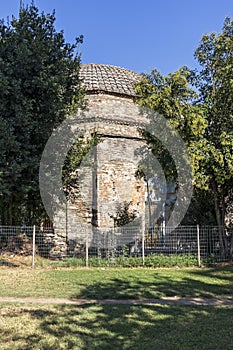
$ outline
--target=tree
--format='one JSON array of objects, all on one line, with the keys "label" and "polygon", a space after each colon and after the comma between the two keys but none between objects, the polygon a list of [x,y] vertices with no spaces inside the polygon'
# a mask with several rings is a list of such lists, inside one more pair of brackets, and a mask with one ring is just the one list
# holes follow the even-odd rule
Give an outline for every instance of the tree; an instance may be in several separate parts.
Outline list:
[{"label": "tree", "polygon": [[233,178],[233,20],[227,17],[220,34],[213,33],[203,36],[200,44],[195,53],[195,55],[202,69],[196,76],[196,85],[199,90],[200,101],[202,104],[206,115],[207,125],[205,133],[200,139],[193,164],[195,174],[196,186],[202,188],[208,189],[213,193],[216,218],[219,228],[220,237],[222,238],[221,243],[225,255],[227,255],[227,241],[226,237],[222,231],[226,223],[226,214],[233,202],[232,190]]},{"label": "tree", "polygon": [[[153,70],[149,75],[144,75],[144,79],[136,86],[136,90],[139,96],[137,100],[138,104],[148,108],[157,112],[169,120],[170,124],[177,130],[188,146],[192,140],[194,143],[205,131],[206,125],[206,121],[200,106],[193,103],[197,97],[197,93],[188,85],[193,78],[193,73],[186,67],[184,67],[179,70],[166,76],[162,76],[157,70]],[[176,171],[174,167],[173,161],[170,155],[164,147],[156,138],[149,134],[145,134],[148,141],[152,146],[152,152],[154,152],[158,158],[165,171],[165,175],[172,181],[176,181]],[[150,123],[156,123],[156,114],[154,118]]]},{"label": "tree", "polygon": [[[147,107],[157,112],[169,120],[170,124],[177,130],[186,144],[187,149],[192,142],[193,146],[198,143],[200,135],[204,133],[207,124],[202,109],[198,104],[194,104],[198,96],[195,90],[189,85],[193,78],[193,74],[186,66],[179,70],[166,76],[162,76],[157,70],[153,70],[149,75],[145,75],[144,78],[136,87],[139,97],[138,101],[139,105]],[[143,133],[153,153],[159,161],[163,169],[167,182],[174,182],[179,189],[182,194],[182,184],[177,182],[177,174],[176,167],[172,158],[168,151],[158,139],[149,133]],[[158,121],[156,113],[151,113],[152,117],[150,121],[152,130]]]},{"label": "tree", "polygon": [[205,190],[195,187],[194,186],[191,202],[186,214],[184,218],[181,223],[181,225],[187,226],[191,225],[191,226],[195,225],[210,226],[217,226],[217,223],[215,213],[214,203],[213,196],[212,192],[208,190]]},{"label": "tree", "polygon": [[[216,220],[218,225],[222,251],[225,256],[227,255],[227,239],[223,227],[226,223],[226,214],[232,206],[233,200],[232,194],[233,174],[233,19],[226,18],[221,34],[212,33],[208,35],[204,35],[195,53],[197,59],[201,67],[200,72],[193,72],[183,68],[177,72],[171,74],[163,78],[157,71],[153,71],[136,89],[141,95],[139,103],[163,114],[180,133],[188,148],[191,157],[195,189],[209,191],[209,199],[213,196]],[[165,151],[155,140],[149,140],[153,145],[153,150],[162,158]],[[192,84],[196,88],[196,92],[188,85]],[[174,174],[173,165],[168,172]]]},{"label": "tree", "polygon": [[54,27],[55,19],[55,13],[49,14],[40,13],[32,3],[30,6],[21,6],[18,18],[14,18],[6,23],[2,20],[0,24],[0,94],[1,98],[0,109],[0,216],[2,224],[18,224],[36,222],[41,216],[44,211],[40,198],[38,177],[40,158],[46,142],[54,129],[62,122],[67,115],[76,111],[82,104],[84,93],[78,77],[80,62],[80,56],[77,52],[78,43],[83,41],[82,35],[72,44],[66,43],[63,32],[57,32]]},{"label": "tree", "polygon": [[200,72],[196,76],[196,85],[200,92],[199,96],[205,112],[207,125],[204,135],[200,139],[199,144],[193,164],[196,177],[196,187],[209,189],[213,192],[216,217],[219,227],[224,226],[226,222],[226,205],[233,201],[231,190],[233,178],[233,20],[226,18],[221,34],[212,33],[203,37],[199,46],[194,54],[202,68]]}]

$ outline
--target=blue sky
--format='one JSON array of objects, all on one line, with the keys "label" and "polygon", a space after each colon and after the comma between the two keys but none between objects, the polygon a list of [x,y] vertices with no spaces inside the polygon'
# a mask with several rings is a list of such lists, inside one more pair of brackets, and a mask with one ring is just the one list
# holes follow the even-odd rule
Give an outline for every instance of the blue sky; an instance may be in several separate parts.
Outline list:
[{"label": "blue sky", "polygon": [[[176,70],[185,65],[194,68],[198,65],[194,59],[193,54],[203,34],[221,31],[225,17],[233,17],[233,0],[227,0],[111,0],[35,0],[35,4],[41,11],[50,12],[55,8],[56,14],[56,28],[59,30],[64,29],[66,41],[73,42],[76,36],[84,34],[84,43],[82,47],[82,63],[92,63],[90,62],[118,65],[139,72],[148,72],[155,67],[163,74],[167,74]],[[17,16],[20,0],[8,0],[0,2],[0,18],[5,18],[13,14]],[[25,0],[24,3],[30,3],[30,0]]]}]

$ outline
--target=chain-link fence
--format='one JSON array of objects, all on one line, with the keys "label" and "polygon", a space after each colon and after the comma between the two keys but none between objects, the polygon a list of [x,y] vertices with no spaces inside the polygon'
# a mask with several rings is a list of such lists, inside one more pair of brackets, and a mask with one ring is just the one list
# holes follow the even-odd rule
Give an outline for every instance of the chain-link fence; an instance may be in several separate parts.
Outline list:
[{"label": "chain-link fence", "polygon": [[119,258],[140,258],[143,266],[148,256],[178,256],[191,255],[197,258],[198,266],[204,259],[208,259],[214,262],[219,262],[232,259],[233,255],[233,233],[224,228],[212,227],[186,226],[180,226],[176,228],[168,227],[159,227],[148,228],[143,230],[138,227],[121,227],[101,230],[94,227],[85,230],[81,240],[79,234],[80,231],[78,227],[76,232],[71,236],[64,231],[64,234],[58,234],[52,227],[21,226],[15,227],[3,226],[0,229],[0,260],[7,257],[22,256],[29,258],[33,267],[35,264],[35,257],[39,257],[50,260],[74,257],[83,260],[87,267],[91,258],[98,259],[100,267],[102,261],[114,261]]}]

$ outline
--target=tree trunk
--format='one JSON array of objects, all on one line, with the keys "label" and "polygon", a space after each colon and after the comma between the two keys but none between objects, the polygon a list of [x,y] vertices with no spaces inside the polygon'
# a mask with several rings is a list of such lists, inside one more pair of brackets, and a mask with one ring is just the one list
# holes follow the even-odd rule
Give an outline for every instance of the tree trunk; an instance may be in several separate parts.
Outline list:
[{"label": "tree trunk", "polygon": [[219,192],[219,189],[217,185],[214,180],[211,183],[214,196],[215,213],[218,226],[218,231],[220,243],[220,247],[221,251],[220,251],[222,258],[227,259],[229,256],[228,248],[227,239],[225,231],[225,204],[223,195],[221,190],[221,188]]},{"label": "tree trunk", "polygon": [[230,257],[233,257],[233,234],[231,233],[230,239],[231,237],[230,244]]}]

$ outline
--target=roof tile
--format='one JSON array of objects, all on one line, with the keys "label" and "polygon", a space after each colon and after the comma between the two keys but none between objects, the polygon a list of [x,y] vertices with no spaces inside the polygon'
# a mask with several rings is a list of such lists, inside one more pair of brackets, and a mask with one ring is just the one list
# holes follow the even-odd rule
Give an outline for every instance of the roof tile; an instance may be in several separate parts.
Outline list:
[{"label": "roof tile", "polygon": [[80,73],[79,73],[85,87],[89,93],[102,92],[113,94],[117,94],[131,96],[136,96],[135,88],[134,87],[136,82],[140,81],[142,76],[138,73],[132,71],[125,68],[110,65],[100,64],[90,63],[92,64],[82,64],[81,66]]}]

